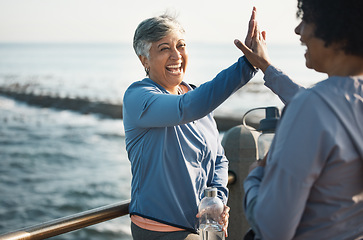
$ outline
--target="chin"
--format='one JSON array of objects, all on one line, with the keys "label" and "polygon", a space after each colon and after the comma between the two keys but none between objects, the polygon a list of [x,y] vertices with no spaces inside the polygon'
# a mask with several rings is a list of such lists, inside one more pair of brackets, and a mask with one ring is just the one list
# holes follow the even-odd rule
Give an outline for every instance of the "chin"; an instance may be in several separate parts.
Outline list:
[{"label": "chin", "polygon": [[307,68],[312,69],[311,63],[306,55],[305,56],[305,64]]},{"label": "chin", "polygon": [[306,60],[306,63],[305,64],[308,69],[314,69]]},{"label": "chin", "polygon": [[311,62],[309,57],[306,53],[305,58],[305,63],[306,67],[310,69],[314,69],[312,62]]}]

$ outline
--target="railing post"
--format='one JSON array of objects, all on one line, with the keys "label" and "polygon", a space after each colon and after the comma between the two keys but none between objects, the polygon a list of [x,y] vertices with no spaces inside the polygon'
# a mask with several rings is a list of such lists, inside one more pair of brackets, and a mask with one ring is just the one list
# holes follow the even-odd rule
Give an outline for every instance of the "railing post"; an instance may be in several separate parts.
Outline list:
[{"label": "railing post", "polygon": [[229,171],[236,175],[235,183],[228,186],[229,190],[229,196],[228,205],[231,209],[230,214],[228,232],[228,239],[235,240],[240,240],[249,228],[249,226],[244,214],[243,205],[243,199],[244,195],[243,182],[247,175],[250,164],[257,159],[257,148],[256,146],[258,134],[257,132],[251,131],[242,125],[234,127],[226,132],[222,140],[222,144],[224,148],[226,156],[229,161]]}]

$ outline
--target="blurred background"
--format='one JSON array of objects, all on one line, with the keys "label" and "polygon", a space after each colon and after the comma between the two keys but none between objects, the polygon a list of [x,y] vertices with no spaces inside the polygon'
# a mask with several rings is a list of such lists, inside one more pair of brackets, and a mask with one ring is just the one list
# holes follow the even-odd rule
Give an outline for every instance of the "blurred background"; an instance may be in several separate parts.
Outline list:
[{"label": "blurred background", "polygon": [[[293,29],[300,22],[296,18],[296,1],[280,0],[229,1],[223,2],[185,0],[181,2],[139,0],[128,2],[116,0],[0,0],[0,197],[0,234],[102,206],[129,199],[131,175],[125,147],[122,119],[56,108],[57,102],[52,106],[34,106],[26,100],[15,99],[4,93],[14,92],[29,96],[50,96],[55,99],[73,99],[89,106],[96,103],[122,104],[123,93],[132,82],[140,80],[146,75],[132,47],[133,32],[143,19],[167,12],[177,15],[187,34],[187,46],[189,53],[189,62],[185,81],[199,85],[212,79],[218,72],[234,63],[243,54],[232,44],[235,37],[244,40],[252,8],[256,6],[258,10],[257,16],[260,27],[267,32],[267,41],[272,62],[287,73],[299,83],[307,87],[324,78],[322,74],[306,69],[303,55],[305,51]],[[262,73],[258,73],[254,79],[215,110],[215,115],[240,119],[250,108],[272,105],[283,107],[279,99],[264,86]],[[53,238],[58,239],[131,239],[128,215],[123,217]]]}]

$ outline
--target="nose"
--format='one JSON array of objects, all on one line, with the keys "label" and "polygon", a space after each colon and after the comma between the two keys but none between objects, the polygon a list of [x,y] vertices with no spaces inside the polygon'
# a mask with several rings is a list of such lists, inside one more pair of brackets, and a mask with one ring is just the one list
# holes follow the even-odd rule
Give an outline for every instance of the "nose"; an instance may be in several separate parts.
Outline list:
[{"label": "nose", "polygon": [[301,21],[299,25],[295,28],[295,32],[297,35],[301,35],[301,30],[303,22]]},{"label": "nose", "polygon": [[174,48],[171,54],[171,57],[174,61],[174,59],[177,60],[181,58],[181,54],[179,50],[175,48]]}]

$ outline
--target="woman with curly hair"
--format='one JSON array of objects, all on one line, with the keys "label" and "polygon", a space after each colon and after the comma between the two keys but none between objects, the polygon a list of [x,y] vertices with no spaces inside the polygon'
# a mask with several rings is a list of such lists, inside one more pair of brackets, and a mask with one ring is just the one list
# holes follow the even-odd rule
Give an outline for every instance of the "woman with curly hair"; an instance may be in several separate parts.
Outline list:
[{"label": "woman with curly hair", "polygon": [[235,42],[252,64],[264,72],[265,85],[274,91],[287,104],[269,152],[264,161],[254,163],[249,174],[244,183],[245,193],[244,203],[246,216],[255,234],[255,239],[363,239],[363,62],[363,0],[298,0],[298,15],[302,20],[295,30],[306,49],[305,57],[308,68],[327,74],[328,78],[307,89],[297,85],[287,76],[271,64],[266,49],[265,32],[260,32],[256,26],[251,49],[236,39]]}]

